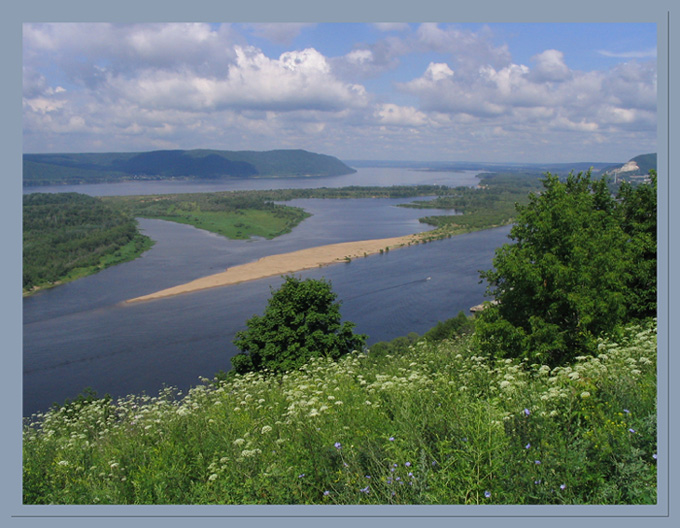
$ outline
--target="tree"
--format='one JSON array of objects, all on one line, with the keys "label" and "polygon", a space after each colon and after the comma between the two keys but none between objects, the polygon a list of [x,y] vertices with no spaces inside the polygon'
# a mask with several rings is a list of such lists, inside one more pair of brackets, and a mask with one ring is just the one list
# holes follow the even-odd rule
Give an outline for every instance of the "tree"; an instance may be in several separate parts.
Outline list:
[{"label": "tree", "polygon": [[240,374],[250,371],[259,371],[267,369],[276,373],[298,368],[313,357],[323,356],[335,359],[353,350],[362,348],[367,336],[353,333],[354,324],[350,322],[341,323],[340,302],[335,302],[337,296],[332,290],[330,282],[312,279],[302,280],[288,275],[279,290],[274,291],[262,316],[255,315],[246,322],[247,330],[238,332],[234,343],[241,352],[232,358],[233,371]]},{"label": "tree", "polygon": [[623,228],[628,237],[627,250],[634,265],[631,267],[629,281],[629,293],[627,297],[628,313],[630,317],[637,319],[656,316],[657,303],[657,174],[655,170],[650,170],[650,184],[644,184],[634,187],[626,182],[622,183],[617,196],[622,209],[623,219]]},{"label": "tree", "polygon": [[[488,281],[487,293],[499,301],[480,312],[476,327],[476,339],[482,349],[491,354],[502,357],[527,357],[552,365],[565,363],[577,355],[593,351],[596,337],[612,329],[629,315],[628,305],[635,278],[648,279],[648,271],[637,273],[640,266],[635,257],[652,259],[650,248],[639,242],[638,231],[649,232],[650,226],[642,227],[641,219],[649,220],[653,215],[655,232],[655,199],[653,205],[647,191],[635,192],[625,188],[619,202],[609,191],[605,179],[593,180],[588,172],[569,175],[564,183],[549,173],[543,178],[543,192],[531,196],[528,205],[517,207],[518,216],[509,236],[515,241],[498,249],[493,262],[495,268],[480,275]],[[644,250],[633,251],[633,246],[644,246]],[[657,260],[654,248],[654,270]],[[644,290],[646,283],[637,287]]]}]

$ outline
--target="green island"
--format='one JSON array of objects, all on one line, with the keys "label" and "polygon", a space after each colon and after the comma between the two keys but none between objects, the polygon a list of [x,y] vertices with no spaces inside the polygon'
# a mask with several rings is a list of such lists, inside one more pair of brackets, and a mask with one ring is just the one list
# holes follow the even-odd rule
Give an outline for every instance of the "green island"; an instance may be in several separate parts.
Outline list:
[{"label": "green island", "polygon": [[111,266],[135,259],[154,244],[151,239],[139,233],[135,219],[110,207],[95,198],[77,193],[64,193],[56,194],[34,193],[23,196],[23,291],[25,295],[87,276]]},{"label": "green island", "polygon": [[622,185],[613,195],[604,179],[594,181],[589,173],[560,178],[547,174],[525,204],[517,205],[509,243],[497,249],[492,270],[480,273],[493,300],[469,318],[461,313],[420,336],[413,334],[364,348],[364,335],[353,335],[351,321],[341,324],[340,305],[326,280],[289,278],[272,296],[263,316],[253,316],[233,342],[242,351],[231,359],[234,370],[207,378],[185,393],[169,387],[154,395],[132,395],[115,399],[88,389],[77,398],[25,419],[23,434],[23,504],[197,504],[592,505],[657,505],[657,463],[667,456],[657,448],[656,175],[651,172],[649,185]]},{"label": "green island", "polygon": [[255,191],[237,192],[197,193],[141,196],[126,196],[102,197],[103,202],[131,216],[166,220],[186,224],[233,239],[247,239],[253,236],[271,239],[289,232],[293,228],[310,215],[300,208],[276,204],[270,198]]}]

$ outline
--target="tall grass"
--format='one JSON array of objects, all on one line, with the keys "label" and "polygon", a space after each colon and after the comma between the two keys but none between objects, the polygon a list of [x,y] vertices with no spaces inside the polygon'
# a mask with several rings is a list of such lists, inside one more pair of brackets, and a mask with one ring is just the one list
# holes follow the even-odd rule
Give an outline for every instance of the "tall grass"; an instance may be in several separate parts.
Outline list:
[{"label": "tall grass", "polygon": [[574,365],[555,369],[519,360],[493,360],[476,354],[469,338],[432,344],[420,341],[400,356],[354,353],[336,362],[318,358],[297,371],[281,375],[247,374],[228,381],[206,380],[185,395],[169,388],[156,396],[132,396],[116,401],[101,399],[77,402],[29,418],[24,429],[24,502],[28,504],[508,504],[644,504],[656,503],[656,328],[654,320],[645,325],[626,327],[614,340],[601,340],[597,356],[579,357]]}]

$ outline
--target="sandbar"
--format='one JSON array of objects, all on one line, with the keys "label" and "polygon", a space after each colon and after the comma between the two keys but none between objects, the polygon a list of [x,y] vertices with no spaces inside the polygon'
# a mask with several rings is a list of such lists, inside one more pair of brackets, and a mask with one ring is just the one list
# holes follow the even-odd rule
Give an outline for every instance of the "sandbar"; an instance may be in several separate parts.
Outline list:
[{"label": "sandbar", "polygon": [[127,300],[127,303],[146,301],[192,292],[275,276],[284,275],[341,262],[347,262],[353,259],[358,258],[388,250],[395,249],[419,242],[419,235],[406,235],[408,236],[339,243],[321,246],[280,254],[267,256],[253,262],[231,267],[224,271],[156,292]]}]

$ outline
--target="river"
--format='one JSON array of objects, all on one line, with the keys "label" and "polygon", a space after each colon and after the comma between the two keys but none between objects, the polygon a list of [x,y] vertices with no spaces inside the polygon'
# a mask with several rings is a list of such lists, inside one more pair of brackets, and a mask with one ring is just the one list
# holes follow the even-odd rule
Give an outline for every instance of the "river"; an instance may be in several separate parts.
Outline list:
[{"label": "river", "polygon": [[[208,290],[139,304],[125,305],[124,300],[223,270],[227,267],[255,260],[265,255],[286,252],[322,244],[405,235],[428,229],[417,221],[424,211],[395,207],[406,200],[380,199],[350,200],[296,200],[292,202],[313,214],[290,233],[272,240],[234,241],[187,226],[158,220],[140,219],[140,228],[157,243],[140,258],[23,300],[23,411],[25,416],[48,408],[52,403],[76,396],[86,387],[117,397],[145,392],[154,396],[165,384],[185,390],[198,383],[200,377],[212,377],[219,369],[228,370],[231,357],[238,352],[232,343],[237,331],[244,329],[247,318],[263,312],[272,288],[278,287],[283,279],[279,277]],[[509,226],[460,236],[296,274],[297,276],[329,279],[342,304],[342,317],[357,324],[355,331],[369,335],[368,345],[412,332],[423,333],[437,323],[483,301],[484,285],[479,283],[479,269],[489,269],[495,248],[507,241]],[[120,184],[96,186],[78,186],[76,190],[93,194],[156,194],[169,183],[158,182]],[[444,178],[447,173],[426,173],[378,168],[375,173],[380,180],[393,173],[389,184],[403,183],[399,178],[428,177]],[[196,185],[182,182],[183,191],[175,190],[163,192],[196,192]],[[364,185],[378,185],[365,176],[369,169],[359,170]],[[356,185],[338,180],[335,186]],[[277,179],[283,189],[291,186]]]}]

